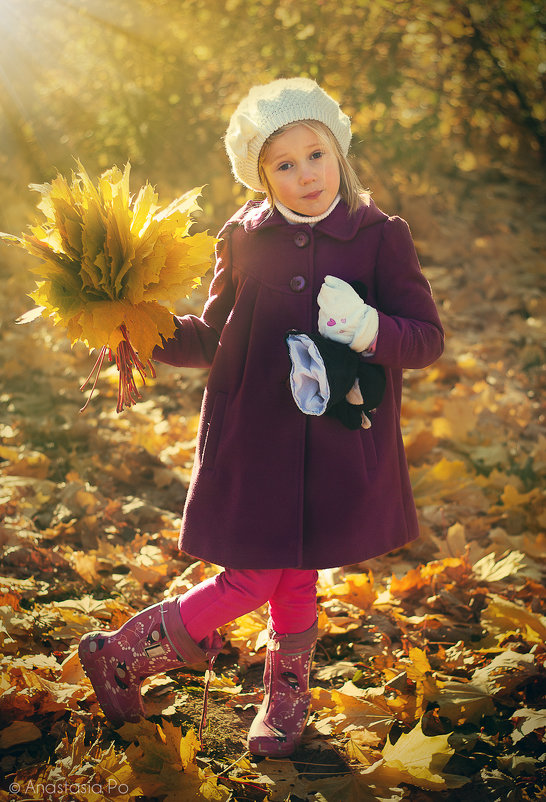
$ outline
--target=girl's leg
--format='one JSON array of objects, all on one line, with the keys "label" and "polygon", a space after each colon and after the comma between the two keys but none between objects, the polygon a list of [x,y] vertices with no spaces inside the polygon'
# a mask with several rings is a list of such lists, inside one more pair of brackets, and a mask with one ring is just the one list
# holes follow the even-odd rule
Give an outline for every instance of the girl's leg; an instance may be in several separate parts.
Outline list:
[{"label": "girl's leg", "polygon": [[315,623],[317,617],[316,584],[318,577],[318,572],[314,570],[285,569],[280,573],[282,574],[274,592],[269,598],[271,624],[274,631],[281,634],[300,633],[308,629]]},{"label": "girl's leg", "polygon": [[317,571],[285,569],[270,602],[269,638],[264,671],[264,700],[251,726],[248,738],[248,748],[252,753],[265,756],[287,756],[297,748],[306,724],[310,705],[309,676],[318,632],[316,608],[316,587]]},{"label": "girl's leg", "polygon": [[186,629],[195,642],[199,643],[217,628],[261,606],[274,596],[284,571],[280,569],[244,570],[226,568],[224,571],[194,587],[179,597],[180,613]]}]

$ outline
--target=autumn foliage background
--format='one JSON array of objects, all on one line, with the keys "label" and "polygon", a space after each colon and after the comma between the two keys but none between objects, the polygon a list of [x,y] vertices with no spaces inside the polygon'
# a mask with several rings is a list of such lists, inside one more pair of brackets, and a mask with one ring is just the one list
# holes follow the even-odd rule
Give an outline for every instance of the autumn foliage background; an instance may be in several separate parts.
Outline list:
[{"label": "autumn foliage background", "polygon": [[[117,416],[115,367],[106,372],[84,416],[79,388],[94,359],[42,320],[20,328],[13,321],[30,307],[33,259],[2,245],[0,309],[0,638],[3,654],[0,670],[0,799],[42,799],[46,783],[53,799],[284,800],[524,800],[545,798],[545,500],[546,436],[544,424],[545,212],[544,206],[546,23],[544,5],[526,0],[359,2],[267,0],[82,0],[0,0],[0,229],[18,234],[35,221],[36,197],[26,187],[72,170],[78,157],[92,176],[131,160],[133,191],[149,179],[165,201],[206,183],[197,229],[215,231],[248,195],[231,180],[221,138],[236,102],[252,84],[281,76],[310,75],[337,97],[354,121],[354,165],[382,208],[408,219],[446,328],[446,353],[431,369],[407,372],[402,420],[423,537],[406,549],[364,564],[320,573],[320,638],[313,678],[313,712],[305,742],[291,761],[250,761],[243,738],[259,698],[265,609],[225,627],[226,644],[211,691],[209,725],[201,752],[196,737],[203,680],[200,672],[156,677],[145,684],[150,720],[114,731],[104,719],[74,654],[82,632],[100,626],[115,628],[143,606],[184,590],[217,568],[184,559],[176,549],[177,528],[191,467],[204,372],[161,367],[138,406]],[[176,308],[200,312],[203,294]]]}]

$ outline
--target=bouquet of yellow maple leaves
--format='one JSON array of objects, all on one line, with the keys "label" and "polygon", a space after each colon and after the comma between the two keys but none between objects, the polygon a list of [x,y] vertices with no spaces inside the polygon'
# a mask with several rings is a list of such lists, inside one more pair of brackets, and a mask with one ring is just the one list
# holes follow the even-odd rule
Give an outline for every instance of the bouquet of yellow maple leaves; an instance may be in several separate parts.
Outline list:
[{"label": "bouquet of yellow maple leaves", "polygon": [[174,334],[175,326],[172,311],[163,304],[183,295],[189,297],[209,268],[216,239],[205,233],[189,234],[201,187],[191,190],[161,209],[155,189],[147,182],[134,197],[129,194],[130,164],[122,172],[116,166],[103,173],[95,187],[82,165],[78,161],[78,173],[72,173],[70,184],[60,173],[50,184],[30,185],[42,195],[39,207],[46,221],[30,228],[31,233],[19,237],[0,232],[0,239],[19,246],[42,260],[42,264],[33,270],[40,278],[30,296],[38,305],[16,321],[25,324],[39,316],[51,317],[55,325],[65,326],[72,344],[80,341],[99,353],[94,366],[81,389],[94,382],[84,410],[92,396],[105,358],[116,362],[119,373],[117,412],[133,405],[141,397],[134,379],[135,369],[145,384],[145,375],[156,376],[151,360],[154,347]]}]

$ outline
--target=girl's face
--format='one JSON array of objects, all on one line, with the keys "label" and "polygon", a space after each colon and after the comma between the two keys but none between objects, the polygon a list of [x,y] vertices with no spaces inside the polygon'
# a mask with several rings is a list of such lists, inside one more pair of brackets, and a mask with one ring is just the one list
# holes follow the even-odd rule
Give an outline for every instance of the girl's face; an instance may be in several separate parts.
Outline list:
[{"label": "girl's face", "polygon": [[330,206],[338,193],[340,185],[340,173],[337,155],[332,146],[304,124],[298,124],[274,138],[268,148],[263,161],[263,170],[274,198],[297,214],[312,216],[323,214]]}]

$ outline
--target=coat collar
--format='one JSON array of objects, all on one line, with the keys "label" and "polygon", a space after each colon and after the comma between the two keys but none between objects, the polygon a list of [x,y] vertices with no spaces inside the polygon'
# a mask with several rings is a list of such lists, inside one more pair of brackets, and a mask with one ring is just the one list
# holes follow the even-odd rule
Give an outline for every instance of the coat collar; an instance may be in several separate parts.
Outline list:
[{"label": "coat collar", "polygon": [[[387,215],[378,208],[372,199],[368,197],[365,204],[353,215],[349,216],[346,205],[342,199],[329,216],[316,224],[313,228],[335,239],[343,241],[351,240],[360,228],[365,228],[387,219]],[[230,221],[240,223],[246,231],[253,231],[274,227],[285,227],[290,225],[276,208],[271,212],[268,202],[264,201],[248,201]]]}]

